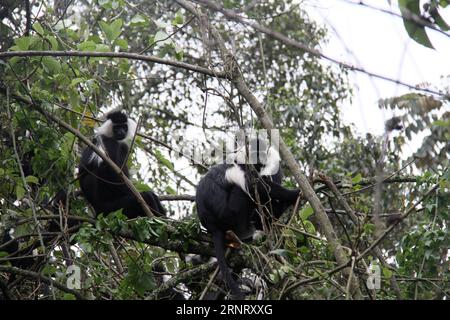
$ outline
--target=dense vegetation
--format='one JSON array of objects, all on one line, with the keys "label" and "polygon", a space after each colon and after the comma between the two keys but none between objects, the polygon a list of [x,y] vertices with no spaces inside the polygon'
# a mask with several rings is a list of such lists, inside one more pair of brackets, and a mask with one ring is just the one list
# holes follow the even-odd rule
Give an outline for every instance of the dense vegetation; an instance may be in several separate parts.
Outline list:
[{"label": "dense vegetation", "polygon": [[[211,278],[217,266],[207,258],[213,255],[211,243],[197,220],[192,200],[197,182],[206,169],[204,165],[179,154],[179,138],[201,151],[216,137],[241,128],[264,128],[277,127],[294,161],[289,162],[283,151],[285,186],[301,186],[304,196],[261,242],[244,245],[229,255],[234,270],[247,280],[250,299],[448,299],[450,275],[449,190],[449,88],[439,88],[438,94],[417,90],[406,95],[380,100],[380,107],[398,109],[400,116],[390,122],[402,127],[387,125],[384,136],[357,136],[353,127],[342,123],[341,106],[350,102],[352,91],[347,78],[350,68],[323,59],[316,51],[327,40],[327,30],[310,19],[301,2],[288,0],[262,1],[228,0],[221,3],[228,10],[263,28],[255,28],[215,9],[215,1],[140,1],[138,5],[126,0],[30,1],[0,1],[0,232],[14,228],[13,237],[20,242],[19,252],[8,252],[8,242],[0,245],[0,296],[13,299],[150,299],[175,298],[173,287],[190,299],[198,299],[206,292],[218,292],[221,299],[227,295],[220,277]],[[94,127],[103,113],[116,106],[125,109],[141,124],[129,162],[135,187],[141,191],[149,188],[161,195],[171,217],[128,220],[119,212],[96,218],[79,192],[76,167],[84,144],[81,137],[92,138]],[[381,289],[368,288],[368,267],[380,266]],[[405,146],[418,137],[426,137],[410,157],[405,156]],[[68,193],[58,211],[49,205],[61,189]],[[78,270],[79,266],[80,288],[72,285]],[[204,259],[186,259],[191,254],[201,254]],[[61,223],[53,229],[51,221],[56,218]],[[256,274],[262,281],[251,284]]]}]

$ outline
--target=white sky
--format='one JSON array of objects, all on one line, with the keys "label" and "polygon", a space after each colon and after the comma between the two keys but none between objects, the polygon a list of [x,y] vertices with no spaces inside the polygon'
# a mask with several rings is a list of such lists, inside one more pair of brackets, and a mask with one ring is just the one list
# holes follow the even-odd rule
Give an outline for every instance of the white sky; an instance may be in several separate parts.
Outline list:
[{"label": "white sky", "polygon": [[[433,30],[427,30],[428,35],[436,50],[429,49],[418,44],[409,38],[404,28],[402,19],[379,11],[355,4],[356,0],[307,0],[304,7],[313,19],[328,26],[329,32],[329,43],[322,48],[323,52],[331,56],[373,72],[414,85],[424,83],[430,83],[437,86],[442,83],[441,76],[450,76],[450,38]],[[371,79],[366,75],[359,73],[351,72],[349,78],[354,90],[354,98],[351,104],[347,103],[343,109],[344,121],[354,123],[359,133],[369,132],[379,134],[383,133],[384,121],[392,115],[377,108],[377,100],[407,93],[410,89],[383,80]],[[364,0],[365,4],[389,10],[400,14],[396,0],[391,0],[391,6],[387,0]],[[450,25],[450,6],[440,13]]]},{"label": "white sky", "polygon": [[[330,56],[376,73],[414,85],[427,82],[436,85],[441,83],[440,77],[450,75],[450,38],[431,30],[428,34],[436,50],[429,49],[417,43],[410,39],[404,28],[402,19],[382,12],[354,4],[355,0],[304,0],[302,6],[314,20],[325,25],[329,31],[328,35],[329,43],[322,48],[323,52]],[[354,90],[354,96],[352,102],[344,103],[342,110],[343,119],[347,123],[354,123],[358,133],[363,134],[370,132],[377,135],[383,134],[384,122],[393,115],[390,111],[380,110],[377,105],[378,99],[390,97],[410,92],[408,88],[400,86],[394,83],[370,78],[365,74],[350,72],[349,77],[350,83]],[[391,0],[392,5],[386,0],[366,0],[363,2],[373,6],[380,7],[400,14],[398,7],[397,0]],[[407,142],[405,157],[415,150],[423,138],[423,136],[416,136],[412,142]],[[177,169],[187,176],[190,166],[181,160],[176,160],[175,164]],[[450,7],[441,13],[446,21],[450,23]]]}]

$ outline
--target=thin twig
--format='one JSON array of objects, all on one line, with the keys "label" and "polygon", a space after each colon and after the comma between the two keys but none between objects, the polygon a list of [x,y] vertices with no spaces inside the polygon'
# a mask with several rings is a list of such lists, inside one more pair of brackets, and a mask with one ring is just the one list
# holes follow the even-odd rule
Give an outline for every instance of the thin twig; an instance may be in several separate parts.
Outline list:
[{"label": "thin twig", "polygon": [[13,126],[14,121],[13,121],[10,108],[10,100],[9,86],[6,89],[7,103],[6,101],[7,107],[8,116],[10,123],[10,132],[13,145],[14,154],[16,159],[24,189],[26,192],[28,203],[31,209],[33,218],[36,226],[39,237],[40,242],[44,255],[46,252],[45,247],[43,239],[41,232],[41,227],[40,223],[37,218],[35,204],[34,206],[34,201],[30,193],[30,187],[29,187],[23,170],[21,161],[18,152],[16,142],[15,134]]},{"label": "thin twig", "polygon": [[63,285],[57,282],[52,279],[35,272],[30,271],[17,268],[16,267],[0,265],[0,271],[8,273],[17,274],[25,277],[34,278],[57,288],[60,290],[73,295],[78,299],[80,300],[84,300],[85,298],[78,292],[74,290],[70,289]]}]

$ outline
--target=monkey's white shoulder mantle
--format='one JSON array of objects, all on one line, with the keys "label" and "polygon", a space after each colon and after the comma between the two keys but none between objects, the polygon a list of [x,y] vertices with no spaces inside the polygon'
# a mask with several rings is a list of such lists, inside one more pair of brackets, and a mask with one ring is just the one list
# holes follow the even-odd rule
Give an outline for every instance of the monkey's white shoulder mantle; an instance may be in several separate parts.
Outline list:
[{"label": "monkey's white shoulder mantle", "polygon": [[[239,165],[235,163],[225,171],[225,178],[227,182],[232,183],[240,187],[244,192],[248,193],[248,187],[246,181],[245,172]],[[266,162],[262,168],[259,172],[261,176],[269,176],[274,175],[278,172],[279,168],[280,158],[279,153],[272,147],[270,147],[267,152],[267,158]]]},{"label": "monkey's white shoulder mantle", "polygon": [[[106,154],[105,149],[103,142],[103,137],[113,138],[113,122],[109,119],[104,122],[101,126],[96,129],[95,134],[96,145],[100,150],[104,154]],[[124,139],[117,141],[120,143],[126,143],[129,147],[132,140],[136,133],[137,128],[137,124],[133,119],[127,118],[127,124],[128,128],[126,137]],[[104,160],[96,153],[92,151],[92,153],[88,161],[88,163],[95,161],[99,166]]]}]

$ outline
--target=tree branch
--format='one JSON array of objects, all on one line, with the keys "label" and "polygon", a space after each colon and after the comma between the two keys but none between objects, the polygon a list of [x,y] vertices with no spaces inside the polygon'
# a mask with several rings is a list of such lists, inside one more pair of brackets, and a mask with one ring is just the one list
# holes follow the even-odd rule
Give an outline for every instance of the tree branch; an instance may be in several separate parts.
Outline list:
[{"label": "tree branch", "polygon": [[80,300],[84,300],[85,299],[81,294],[74,290],[70,289],[55,281],[50,278],[49,278],[38,273],[10,266],[8,266],[0,265],[0,272],[3,272],[15,274],[30,278],[34,278],[57,288],[64,292],[69,293],[73,295],[78,299]]},{"label": "tree branch", "polygon": [[122,52],[111,52],[67,51],[9,51],[5,52],[0,52],[0,59],[15,57],[51,56],[54,57],[89,57],[112,58],[128,59],[167,65],[191,71],[218,78],[226,78],[225,73],[218,71],[186,63],[173,60],[164,59],[154,56]]}]

